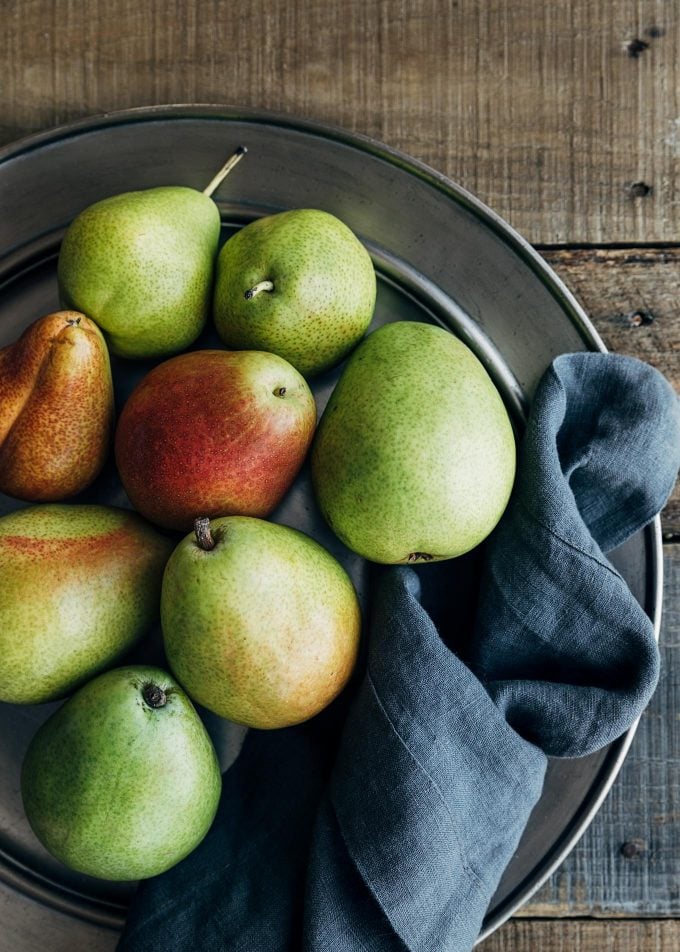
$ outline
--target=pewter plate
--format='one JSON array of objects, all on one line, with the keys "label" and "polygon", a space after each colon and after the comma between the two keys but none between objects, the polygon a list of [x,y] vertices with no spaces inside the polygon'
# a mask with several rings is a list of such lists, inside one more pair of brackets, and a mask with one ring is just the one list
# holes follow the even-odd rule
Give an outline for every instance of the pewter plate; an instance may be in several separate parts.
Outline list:
[{"label": "pewter plate", "polygon": [[[57,308],[56,258],[65,227],[80,210],[103,197],[128,190],[174,183],[203,188],[231,151],[243,143],[250,153],[216,194],[226,235],[254,217],[294,207],[320,207],[342,218],[368,245],[380,279],[375,325],[398,319],[434,321],[456,333],[474,349],[493,377],[519,429],[535,385],[552,358],[562,352],[605,349],[590,322],[568,290],[523,239],[470,194],[427,167],[369,139],[286,117],[225,107],[194,105],[150,108],[108,115],[29,138],[0,152],[0,346],[10,342],[34,319]],[[35,948],[113,950],[133,887],[96,880],[70,872],[41,849],[23,817],[19,793],[19,766],[32,733],[57,705],[26,707],[0,705],[0,949],[18,952]],[[487,914],[482,937],[488,935],[528,898],[565,857],[586,828],[618,772],[635,729],[600,753],[581,760],[551,763],[542,796]],[[613,559],[659,630],[661,584],[660,529],[658,521],[618,550]],[[363,599],[369,588],[368,566],[350,553],[327,530],[314,505],[304,470],[274,518],[309,532],[330,548],[350,571]],[[206,713],[206,720],[225,767],[234,759],[242,739],[240,730]],[[83,499],[129,505],[111,464]],[[114,362],[118,408],[151,364]],[[337,378],[337,369],[314,383],[320,412]],[[131,659],[157,659],[160,648],[156,631]],[[0,514],[18,507],[16,501],[0,495]],[[209,330],[196,346],[220,346]]]}]

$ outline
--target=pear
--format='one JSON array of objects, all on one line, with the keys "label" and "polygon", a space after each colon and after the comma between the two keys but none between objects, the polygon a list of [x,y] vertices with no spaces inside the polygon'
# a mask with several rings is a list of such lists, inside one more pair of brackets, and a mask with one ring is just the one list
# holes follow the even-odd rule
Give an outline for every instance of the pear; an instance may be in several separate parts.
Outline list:
[{"label": "pear", "polygon": [[162,572],[173,545],[132,512],[109,507],[48,504],[25,509],[0,517],[0,701],[29,704],[51,701],[64,696],[94,674],[114,664],[151,626],[157,618]]},{"label": "pear", "polygon": [[208,350],[183,354],[157,365],[133,391],[120,416],[115,443],[116,462],[125,490],[138,512],[162,526],[187,532],[197,516],[237,514],[264,516],[270,513],[288,490],[303,463],[315,429],[317,415],[315,400],[304,378],[285,360],[268,352]]},{"label": "pear", "polygon": [[493,530],[508,503],[515,472],[515,447],[512,426],[500,396],[478,358],[459,340],[441,328],[414,322],[395,322],[376,330],[355,351],[330,399],[317,430],[311,456],[313,486],[319,506],[330,527],[349,548],[368,559],[380,563],[427,562],[453,558],[475,547]]},{"label": "pear", "polygon": [[71,496],[86,488],[101,470],[110,447],[114,413],[113,391],[108,351],[100,330],[84,314],[72,311],[60,311],[41,318],[29,326],[17,341],[0,350],[0,492],[29,501],[53,501]]},{"label": "pear", "polygon": [[69,306],[85,311],[105,333],[112,352],[120,356],[134,358],[160,357],[181,351],[193,342],[204,326],[210,305],[214,264],[220,231],[220,213],[210,195],[246,150],[241,146],[203,192],[180,186],[159,187],[119,194],[93,204],[80,213],[67,230],[61,247],[58,264],[58,277],[62,301]]},{"label": "pear", "polygon": [[278,728],[304,721],[320,711],[338,695],[349,678],[356,661],[361,623],[359,604],[352,583],[342,567],[321,545],[297,530],[250,517],[234,516],[197,520],[195,532],[181,542],[169,560],[164,577],[161,601],[161,617],[166,654],[172,671],[193,699],[220,716],[256,728]]},{"label": "pear", "polygon": [[176,682],[165,671],[150,667],[125,667],[106,672],[84,686],[41,726],[29,746],[22,769],[21,788],[25,811],[31,827],[46,849],[69,867],[83,873],[112,880],[136,880],[164,872],[191,852],[205,836],[214,818],[221,790],[220,770],[212,743],[192,704]]},{"label": "pear", "polygon": [[256,220],[235,234],[223,247],[218,258],[214,304],[214,317],[218,334],[229,348],[270,351],[283,357],[305,376],[317,374],[337,364],[364,335],[371,321],[376,297],[376,277],[369,254],[349,228],[335,216],[316,209],[296,209]]}]

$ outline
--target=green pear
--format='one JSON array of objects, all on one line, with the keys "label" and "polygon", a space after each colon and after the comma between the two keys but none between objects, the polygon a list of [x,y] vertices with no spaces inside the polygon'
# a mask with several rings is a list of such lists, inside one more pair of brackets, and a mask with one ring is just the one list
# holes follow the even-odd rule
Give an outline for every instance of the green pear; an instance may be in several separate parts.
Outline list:
[{"label": "green pear", "polygon": [[316,209],[297,209],[258,219],[237,232],[224,246],[218,258],[214,304],[214,318],[218,332],[228,348],[270,351],[283,357],[305,376],[316,374],[338,363],[364,335],[371,321],[376,297],[376,277],[368,252],[347,226],[331,214]]},{"label": "green pear", "polygon": [[67,230],[61,247],[58,264],[58,278],[61,297],[66,306],[85,312],[104,331],[111,351],[120,356],[132,358],[162,357],[186,349],[198,336],[206,321],[212,290],[214,264],[220,232],[220,215],[211,193],[246,150],[242,146],[203,192],[180,186],[158,187],[115,195],[91,205],[78,215]]},{"label": "green pear", "polygon": [[414,322],[393,322],[374,332],[356,349],[331,397],[319,425],[312,450],[311,467],[316,498],[327,523],[350,549],[379,564],[436,561],[456,557],[478,545],[495,527],[507,504],[514,480],[515,446],[511,424],[503,403],[484,367],[464,344],[442,328]]},{"label": "green pear", "polygon": [[252,517],[235,516],[197,520],[195,533],[184,538],[169,560],[163,580],[161,615],[166,654],[172,671],[193,699],[223,717],[255,728],[278,728],[307,720],[331,702],[347,683],[357,657],[361,622],[358,601],[351,581],[339,563],[319,544],[299,531]]},{"label": "green pear", "polygon": [[126,667],[109,671],[85,685],[41,726],[29,746],[22,768],[21,785],[24,808],[31,827],[46,849],[69,867],[83,873],[112,880],[143,879],[165,871],[189,854],[205,836],[214,818],[221,790],[221,776],[213,745],[192,704],[178,684],[164,671],[151,667]]},{"label": "green pear", "polygon": [[101,506],[51,504],[21,509],[0,519],[0,701],[29,704],[55,700],[66,695],[94,674],[112,665],[151,627],[157,617],[162,575],[172,544],[131,511]]}]

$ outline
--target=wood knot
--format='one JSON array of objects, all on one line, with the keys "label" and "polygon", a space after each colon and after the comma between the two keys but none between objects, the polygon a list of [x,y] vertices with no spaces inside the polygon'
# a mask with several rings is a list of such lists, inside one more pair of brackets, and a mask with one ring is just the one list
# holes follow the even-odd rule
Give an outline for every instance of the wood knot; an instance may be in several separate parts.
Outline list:
[{"label": "wood knot", "polygon": [[639,38],[634,38],[627,43],[625,47],[628,53],[629,57],[638,59],[644,51],[649,48],[649,43]]},{"label": "wood knot", "polygon": [[662,37],[665,35],[666,31],[664,27],[656,25],[653,25],[645,29],[645,35],[646,35],[653,39]]},{"label": "wood knot", "polygon": [[652,312],[644,310],[638,309],[627,315],[626,320],[628,326],[635,328],[653,323],[655,316]]}]

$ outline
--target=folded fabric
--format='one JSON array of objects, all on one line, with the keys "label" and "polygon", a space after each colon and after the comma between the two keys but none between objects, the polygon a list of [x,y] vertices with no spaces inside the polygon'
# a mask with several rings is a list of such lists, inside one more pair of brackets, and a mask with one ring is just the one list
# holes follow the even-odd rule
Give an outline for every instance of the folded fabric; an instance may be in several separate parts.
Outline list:
[{"label": "folded fabric", "polygon": [[541,792],[548,756],[581,757],[611,742],[639,716],[655,688],[659,662],[652,624],[605,554],[647,524],[666,502],[680,465],[680,414],[677,396],[658,372],[636,360],[615,355],[575,354],[557,358],[543,378],[535,396],[522,447],[516,487],[502,522],[483,548],[480,586],[471,624],[460,589],[477,567],[476,556],[419,569],[395,568],[376,571],[365,666],[356,686],[322,715],[298,727],[271,733],[251,731],[236,764],[225,774],[223,796],[215,825],[197,851],[169,872],[141,885],[119,947],[127,952],[300,952],[467,952],[475,942],[487,907]]}]

